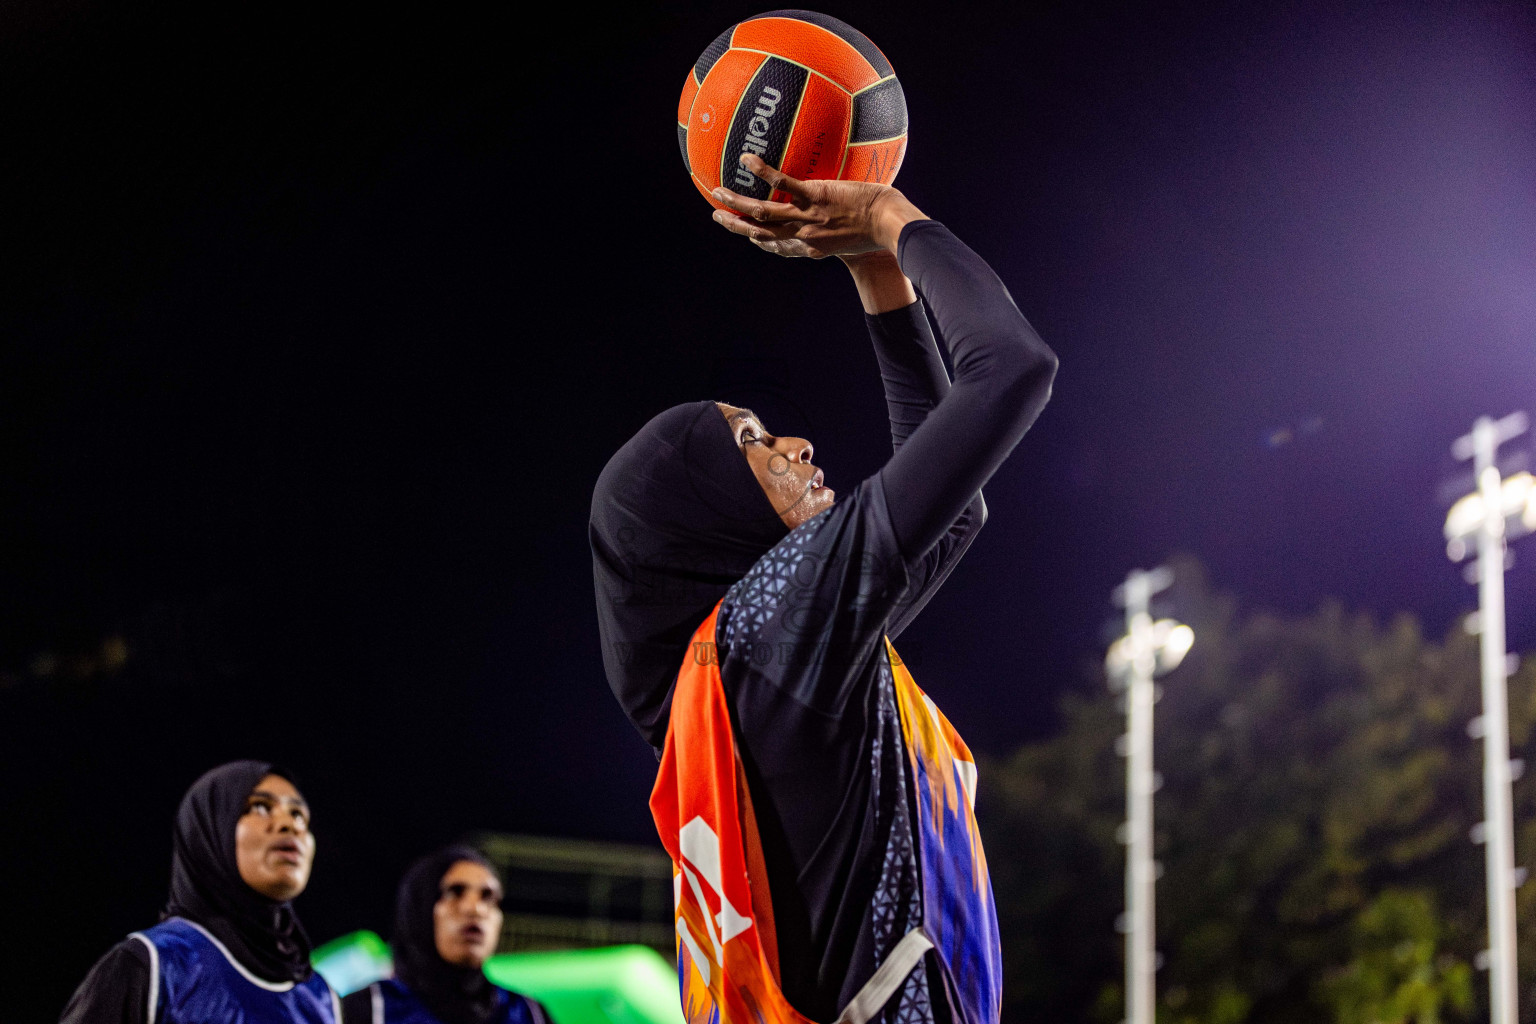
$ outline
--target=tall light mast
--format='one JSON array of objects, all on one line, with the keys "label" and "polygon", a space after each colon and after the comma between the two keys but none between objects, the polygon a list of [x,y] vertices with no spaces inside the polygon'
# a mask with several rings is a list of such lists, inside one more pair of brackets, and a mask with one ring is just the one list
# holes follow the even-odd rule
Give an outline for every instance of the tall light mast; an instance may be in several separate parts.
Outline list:
[{"label": "tall light mast", "polygon": [[1165,619],[1154,622],[1149,612],[1151,596],[1172,584],[1172,570],[1164,567],[1149,571],[1134,570],[1114,592],[1114,602],[1125,609],[1127,633],[1112,645],[1105,660],[1111,687],[1123,691],[1128,725],[1116,748],[1127,758],[1126,819],[1121,831],[1127,850],[1125,883],[1127,908],[1119,923],[1126,936],[1125,969],[1126,1024],[1153,1024],[1155,1017],[1155,884],[1160,869],[1154,858],[1152,798],[1161,781],[1153,766],[1153,707],[1159,695],[1153,678],[1175,668],[1191,647],[1194,636],[1190,627]]},{"label": "tall light mast", "polygon": [[1529,472],[1502,478],[1496,460],[1499,445],[1527,431],[1526,414],[1518,412],[1497,420],[1479,417],[1470,433],[1455,440],[1452,451],[1458,460],[1472,460],[1477,489],[1459,500],[1448,513],[1444,528],[1448,556],[1459,563],[1472,551],[1468,541],[1475,541],[1476,561],[1469,566],[1468,580],[1475,579],[1479,592],[1478,631],[1480,635],[1483,714],[1471,723],[1468,731],[1484,740],[1484,821],[1473,829],[1473,839],[1485,845],[1489,945],[1487,955],[1489,973],[1491,1024],[1518,1024],[1516,927],[1514,891],[1517,884],[1513,850],[1512,769],[1509,757],[1507,677],[1511,672],[1505,646],[1504,577],[1507,539],[1536,529],[1536,488]]}]

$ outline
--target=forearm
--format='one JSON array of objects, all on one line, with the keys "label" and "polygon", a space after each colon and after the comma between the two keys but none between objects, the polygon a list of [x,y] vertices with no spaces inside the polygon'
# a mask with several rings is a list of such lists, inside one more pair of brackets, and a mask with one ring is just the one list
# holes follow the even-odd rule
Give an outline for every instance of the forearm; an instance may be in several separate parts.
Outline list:
[{"label": "forearm", "polygon": [[950,390],[950,381],[922,303],[915,300],[905,306],[876,315],[865,315],[886,401],[894,451],[899,448]]},{"label": "forearm", "polygon": [[894,252],[883,249],[872,252],[840,257],[852,276],[865,313],[874,316],[911,305],[918,298],[911,282],[902,271]]},{"label": "forearm", "polygon": [[[912,301],[900,308],[865,316],[880,372],[888,410],[893,449],[898,451],[952,387],[922,301]],[[895,639],[924,606],[963,555],[984,522],[986,513],[982,496],[978,491],[942,537],[920,558],[907,564],[908,587],[886,625],[887,634]],[[911,285],[897,265],[889,268],[907,287]]]},{"label": "forearm", "polygon": [[955,372],[954,386],[882,471],[895,528],[904,554],[913,560],[923,557],[941,539],[1032,423],[1048,399],[1056,365],[1055,357],[1018,311],[1001,282],[982,259],[936,222],[911,225],[901,236],[901,264],[927,300],[950,353]]}]

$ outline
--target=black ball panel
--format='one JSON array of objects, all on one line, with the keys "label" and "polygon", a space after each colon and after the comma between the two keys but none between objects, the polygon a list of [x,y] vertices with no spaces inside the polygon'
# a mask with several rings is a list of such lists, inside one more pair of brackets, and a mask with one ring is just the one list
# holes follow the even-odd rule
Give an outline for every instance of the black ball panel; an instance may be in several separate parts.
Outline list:
[{"label": "black ball panel", "polygon": [[850,144],[870,142],[900,137],[908,131],[907,111],[903,91],[898,79],[891,77],[854,95]]},{"label": "black ball panel", "polygon": [[732,25],[714,39],[697,60],[694,66],[695,81],[702,83],[705,77],[716,62],[729,48],[732,35],[736,27]]},{"label": "black ball panel", "polygon": [[852,45],[871,65],[879,76],[883,78],[893,74],[893,69],[879,49],[863,34],[846,23],[834,17],[818,12],[803,10],[779,10],[761,14],[745,20],[749,21],[772,17],[779,18],[790,18],[806,22],[830,31]]}]

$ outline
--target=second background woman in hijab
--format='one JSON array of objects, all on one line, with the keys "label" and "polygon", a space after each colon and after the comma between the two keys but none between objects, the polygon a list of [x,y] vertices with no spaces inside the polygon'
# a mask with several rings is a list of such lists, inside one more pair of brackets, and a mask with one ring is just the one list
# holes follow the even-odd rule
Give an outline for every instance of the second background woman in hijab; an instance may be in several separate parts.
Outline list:
[{"label": "second background woman in hijab", "polygon": [[192,1024],[220,1019],[255,1024],[335,1024],[338,1000],[325,981],[310,968],[310,942],[290,903],[308,884],[315,847],[308,804],[283,770],[267,762],[245,760],[222,765],[200,776],[183,797],[175,819],[170,894],[159,923],[122,941],[97,962],[64,1011],[61,1024]]},{"label": "second background woman in hijab", "polygon": [[450,846],[420,859],[405,874],[398,892],[392,945],[395,976],[346,997],[342,1002],[344,1024],[550,1024],[551,1018],[539,1002],[495,986],[484,976],[483,965],[496,948],[502,922],[502,885],[490,863],[477,851],[467,846]]}]

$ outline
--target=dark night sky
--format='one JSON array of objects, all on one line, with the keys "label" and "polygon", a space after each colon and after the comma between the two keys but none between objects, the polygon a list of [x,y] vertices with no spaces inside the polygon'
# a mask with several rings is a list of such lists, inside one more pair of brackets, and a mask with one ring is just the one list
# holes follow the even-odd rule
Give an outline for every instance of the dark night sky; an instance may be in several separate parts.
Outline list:
[{"label": "dark night sky", "polygon": [[[121,11],[83,1],[0,14],[0,338],[0,809],[5,821],[0,983],[19,1019],[48,1019],[99,951],[152,918],[164,891],[174,801],[198,772],[229,757],[266,756],[289,764],[317,808],[320,859],[300,909],[317,939],[384,922],[395,876],[428,845],[479,828],[646,842],[652,756],[621,717],[601,678],[584,531],[591,486],[606,457],[656,410],[702,396],[751,403],[776,431],[811,436],[832,485],[845,488],[877,468],[889,435],[856,299],[841,266],[775,260],[723,234],[685,178],[670,121],[685,71],[715,33],[758,8],[692,5],[610,13],[557,4],[538,27],[502,9],[342,16],[261,8]],[[1063,363],[1053,403],[987,491],[993,517],[966,562],[908,635],[923,682],[976,747],[993,754],[1050,732],[1054,699],[1101,656],[1109,591],[1128,569],[1187,551],[1247,607],[1306,612],[1330,596],[1382,616],[1412,610],[1437,634],[1474,601],[1438,539],[1450,442],[1479,415],[1536,406],[1536,14],[1523,4],[921,6],[846,2],[824,8],[874,37],[903,78],[912,138],[898,186],[990,260]],[[1512,648],[1536,648],[1535,550],[1508,576]],[[109,672],[100,650],[122,636],[128,659]]]}]

